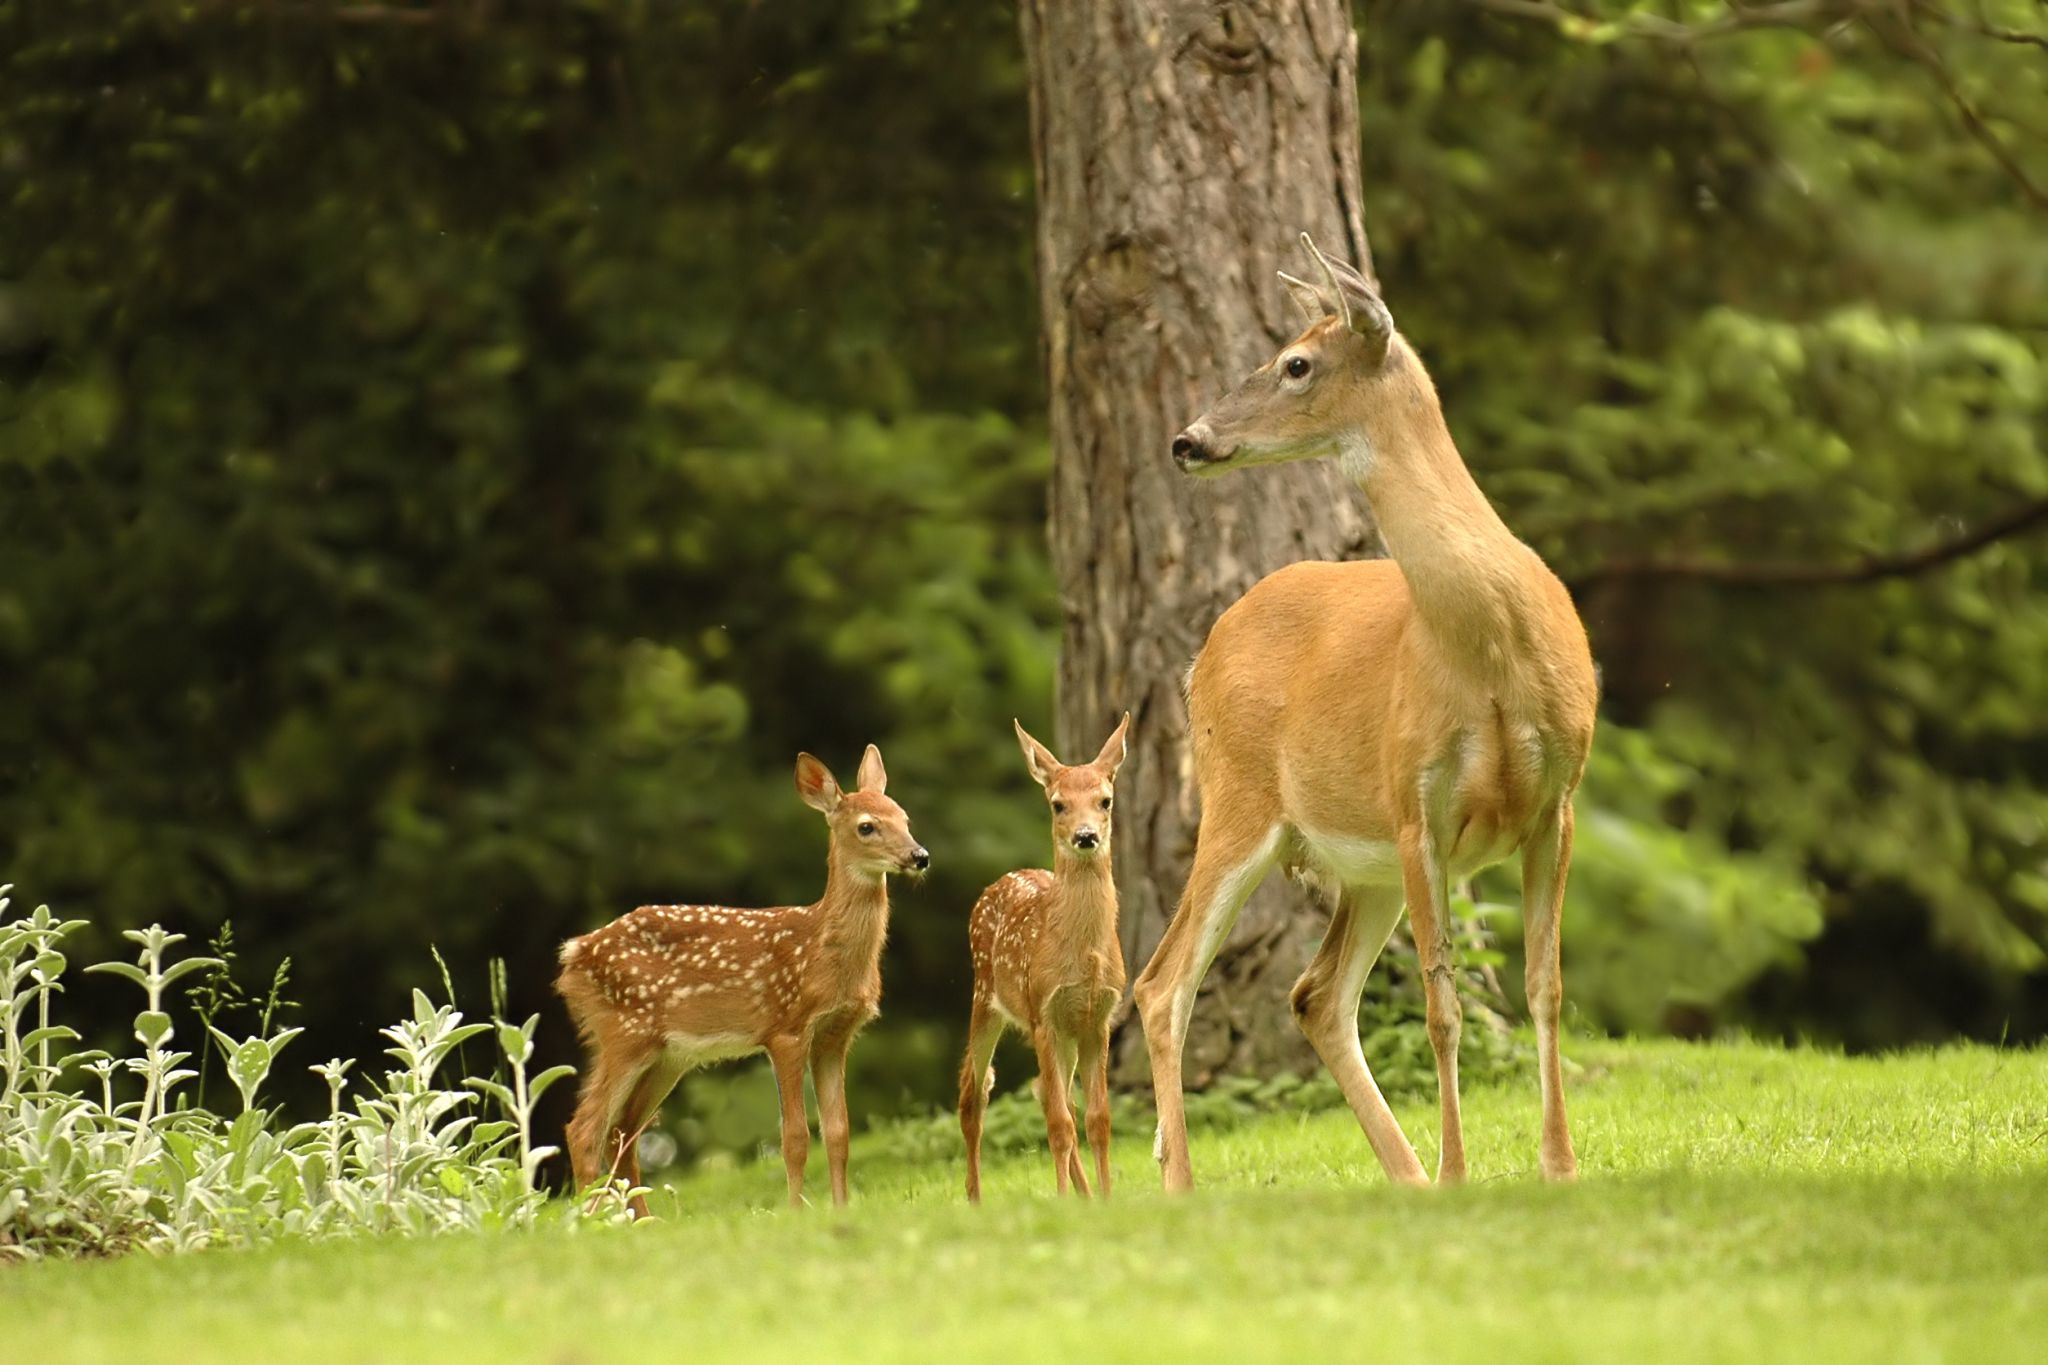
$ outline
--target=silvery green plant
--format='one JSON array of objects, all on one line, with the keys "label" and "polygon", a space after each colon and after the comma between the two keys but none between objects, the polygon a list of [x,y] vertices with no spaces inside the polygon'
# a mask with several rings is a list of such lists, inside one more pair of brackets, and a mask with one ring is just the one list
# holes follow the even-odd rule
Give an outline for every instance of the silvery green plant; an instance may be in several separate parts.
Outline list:
[{"label": "silvery green plant", "polygon": [[[552,1150],[532,1143],[532,1110],[542,1093],[571,1070],[560,1066],[529,1077],[537,1015],[522,1025],[466,1023],[460,1011],[414,992],[411,1016],[381,1031],[394,1064],[366,1083],[351,1084],[352,1061],[336,1059],[310,1067],[328,1086],[326,1118],[285,1128],[261,1102],[261,1090],[297,1029],[270,1031],[267,1011],[254,1037],[240,1038],[207,1023],[242,1105],[233,1119],[172,1101],[194,1074],[172,1018],[176,983],[218,959],[174,956],[182,937],[156,926],[124,934],[136,947],[135,959],[89,967],[131,980],[144,997],[133,1023],[134,1055],[68,1050],[80,1037],[50,1017],[69,963],[58,944],[85,922],[58,920],[41,906],[31,916],[0,924],[0,1258],[170,1250],[277,1239],[515,1227],[532,1225],[546,1205],[534,1173]],[[466,1039],[493,1032],[501,1059],[497,1078],[443,1081],[450,1057]],[[623,1200],[588,1204],[585,1217],[622,1218]],[[486,1100],[496,1105],[495,1117],[475,1113]],[[0,885],[0,916],[9,904]]]}]

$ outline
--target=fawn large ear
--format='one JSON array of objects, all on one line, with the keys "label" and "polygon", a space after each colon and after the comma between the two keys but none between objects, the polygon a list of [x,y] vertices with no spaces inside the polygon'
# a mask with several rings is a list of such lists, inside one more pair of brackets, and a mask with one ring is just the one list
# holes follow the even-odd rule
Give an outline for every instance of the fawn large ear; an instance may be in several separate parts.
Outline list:
[{"label": "fawn large ear", "polygon": [[1054,774],[1061,766],[1052,752],[1025,731],[1020,722],[1013,719],[1013,724],[1029,771],[1034,780],[1042,786],[1048,784]]},{"label": "fawn large ear", "polygon": [[807,752],[801,752],[798,757],[795,769],[795,781],[798,792],[805,803],[830,817],[841,800],[841,789],[827,767],[818,759]]},{"label": "fawn large ear", "polygon": [[1119,724],[1106,741],[1091,765],[1112,779],[1128,753],[1128,732],[1131,720],[1130,713],[1126,710]]},{"label": "fawn large ear", "polygon": [[882,757],[877,746],[870,744],[866,748],[857,775],[857,790],[876,795],[882,795],[886,792],[887,776]]}]

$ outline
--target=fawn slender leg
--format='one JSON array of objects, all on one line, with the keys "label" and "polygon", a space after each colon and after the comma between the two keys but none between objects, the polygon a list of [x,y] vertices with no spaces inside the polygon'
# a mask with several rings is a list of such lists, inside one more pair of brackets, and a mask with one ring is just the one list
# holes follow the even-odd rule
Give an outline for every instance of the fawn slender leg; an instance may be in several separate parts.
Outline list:
[{"label": "fawn slender leg", "polygon": [[1086,1097],[1086,1116],[1088,1143],[1095,1157],[1098,1196],[1107,1200],[1111,1189],[1110,1162],[1111,1121],[1108,1076],[1109,1029],[1105,1020],[1096,1039],[1082,1050],[1080,1084]]},{"label": "fawn slender leg", "polygon": [[984,1117],[993,1081],[991,1059],[1003,1027],[984,993],[976,991],[971,1012],[967,1048],[960,1075],[959,1098],[959,1117],[967,1154],[966,1193],[971,1202],[980,1202],[980,1148]]},{"label": "fawn slender leg", "polygon": [[1345,887],[1320,949],[1289,994],[1295,1020],[1338,1084],[1387,1174],[1398,1183],[1425,1185],[1429,1179],[1372,1077],[1359,1041],[1358,1010],[1363,987],[1401,913],[1403,895],[1399,887]]},{"label": "fawn slender leg", "polygon": [[[657,1115],[661,1105],[673,1090],[688,1067],[684,1062],[664,1053],[656,1053],[627,1098],[614,1129],[619,1174],[627,1180],[630,1189],[642,1184],[638,1152],[638,1140]],[[645,1218],[651,1215],[644,1194],[635,1194],[630,1202],[635,1218]]]},{"label": "fawn slender leg", "polygon": [[1462,1183],[1466,1173],[1458,1082],[1458,1051],[1462,1022],[1461,1005],[1457,993],[1445,871],[1436,844],[1424,825],[1404,827],[1399,838],[1405,891],[1425,992],[1426,1024],[1436,1061],[1440,1089],[1441,1143],[1437,1180],[1440,1185]]},{"label": "fawn slender leg", "polygon": [[[580,1192],[606,1176],[620,1156],[616,1134],[629,1097],[645,1072],[656,1062],[652,1048],[631,1050],[621,1045],[598,1053],[597,1064],[583,1083],[568,1131],[573,1180]],[[630,1178],[637,1179],[637,1162],[633,1163]]]},{"label": "fawn slender leg", "polygon": [[821,1133],[827,1153],[834,1206],[844,1206],[848,1200],[847,1167],[850,1127],[845,1090],[845,1072],[848,1052],[857,1029],[856,1023],[835,1021],[817,1036],[812,1046],[812,1067],[817,1091]]},{"label": "fawn slender leg", "polygon": [[[1205,813],[1192,870],[1177,912],[1133,990],[1146,1036],[1158,1115],[1154,1154],[1161,1164],[1164,1187],[1171,1193],[1192,1188],[1183,1102],[1182,1059],[1187,1027],[1202,977],[1249,896],[1275,861],[1281,828],[1275,823],[1211,818]],[[1230,809],[1219,792],[1207,812]]]},{"label": "fawn slender leg", "polygon": [[[1063,1195],[1068,1192],[1070,1182],[1078,1173],[1077,1136],[1067,1085],[1067,1072],[1061,1065],[1060,1048],[1049,1026],[1040,1025],[1034,1036],[1040,1071],[1040,1098],[1047,1125],[1048,1139],[1055,1167],[1057,1192]],[[1085,1182],[1076,1182],[1076,1192],[1085,1195],[1087,1191]]]},{"label": "fawn slender leg", "polygon": [[1523,890],[1526,956],[1525,984],[1538,1042],[1542,1104],[1541,1170],[1546,1179],[1569,1180],[1576,1178],[1577,1164],[1566,1113],[1558,1035],[1562,993],[1560,953],[1560,924],[1574,831],[1574,812],[1568,798],[1552,819],[1532,833],[1523,850]]},{"label": "fawn slender leg", "polygon": [[[1062,1082],[1067,1099],[1070,1118],[1078,1119],[1079,1093],[1075,1086],[1075,1079],[1081,1056],[1078,1040],[1072,1036],[1057,1039],[1056,1049],[1059,1055]],[[1078,1129],[1069,1150],[1068,1169],[1073,1188],[1085,1197],[1089,1192]]]},{"label": "fawn slender leg", "polygon": [[791,1208],[802,1207],[805,1166],[809,1150],[809,1130],[803,1088],[806,1054],[800,1038],[781,1037],[770,1041],[767,1048],[778,1088],[780,1101],[780,1135]]}]

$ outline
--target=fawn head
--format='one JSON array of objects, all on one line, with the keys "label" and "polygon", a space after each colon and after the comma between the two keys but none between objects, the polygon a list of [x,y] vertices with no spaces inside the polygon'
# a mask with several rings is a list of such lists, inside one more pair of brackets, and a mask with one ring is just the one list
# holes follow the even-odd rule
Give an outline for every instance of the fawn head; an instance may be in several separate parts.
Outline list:
[{"label": "fawn head", "polygon": [[1418,366],[1403,364],[1404,351],[1389,312],[1374,287],[1352,266],[1325,258],[1305,232],[1300,237],[1324,283],[1318,285],[1281,273],[1311,325],[1250,377],[1172,439],[1171,455],[1182,471],[1207,476],[1242,467],[1334,455],[1345,456],[1348,472],[1362,479],[1365,468],[1350,469],[1354,455],[1363,467],[1371,464],[1378,411],[1403,404],[1411,385],[1387,382]]},{"label": "fawn head", "polygon": [[907,813],[885,794],[887,777],[879,749],[869,744],[857,774],[857,791],[844,792],[828,768],[810,753],[799,753],[794,778],[802,800],[826,816],[835,857],[852,870],[876,877],[890,873],[923,873],[930,865],[929,853],[911,835]]},{"label": "fawn head", "polygon": [[1025,731],[1020,722],[1012,721],[1030,773],[1045,791],[1051,812],[1056,849],[1088,857],[1107,852],[1110,843],[1115,776],[1127,753],[1128,711],[1093,761],[1072,767],[1061,764],[1052,752]]}]

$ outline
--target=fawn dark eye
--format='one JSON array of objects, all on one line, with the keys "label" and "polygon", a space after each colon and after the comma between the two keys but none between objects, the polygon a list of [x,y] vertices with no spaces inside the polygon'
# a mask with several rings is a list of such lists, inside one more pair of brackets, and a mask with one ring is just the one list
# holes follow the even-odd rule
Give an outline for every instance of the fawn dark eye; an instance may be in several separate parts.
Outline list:
[{"label": "fawn dark eye", "polygon": [[863,837],[872,837],[876,831],[876,823],[870,819],[862,819],[857,826],[858,833]]},{"label": "fawn dark eye", "polygon": [[1112,798],[1105,796],[1099,802],[1100,809],[1104,811],[1109,811],[1112,806]]},{"label": "fawn dark eye", "polygon": [[1055,800],[1051,803],[1053,812],[1057,815],[1065,813],[1067,808],[1065,802],[1061,800]]},{"label": "fawn dark eye", "polygon": [[1301,356],[1293,356],[1286,361],[1284,367],[1286,373],[1290,378],[1299,379],[1306,377],[1310,373],[1311,365],[1309,360]]}]

